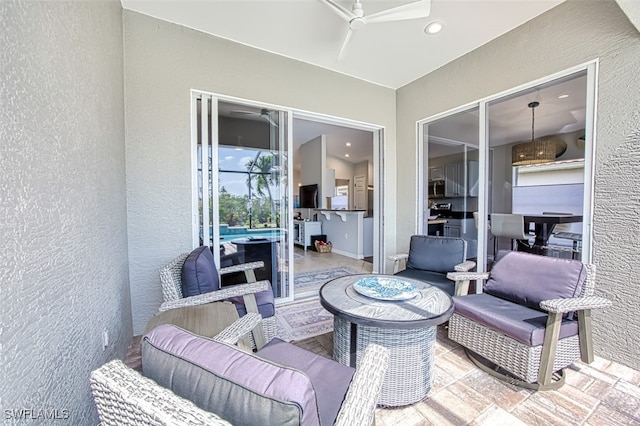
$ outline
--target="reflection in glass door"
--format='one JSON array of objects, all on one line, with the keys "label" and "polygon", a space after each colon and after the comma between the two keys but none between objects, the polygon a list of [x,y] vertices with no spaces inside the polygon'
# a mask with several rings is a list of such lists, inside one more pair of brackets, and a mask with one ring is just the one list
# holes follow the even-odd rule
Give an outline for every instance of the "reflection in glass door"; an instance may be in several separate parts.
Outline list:
[{"label": "reflection in glass door", "polygon": [[[255,271],[257,280],[270,280],[275,297],[285,299],[292,297],[289,285],[289,244],[288,233],[290,212],[288,190],[288,136],[289,125],[287,112],[227,101],[220,101],[198,93],[195,100],[198,111],[196,122],[198,133],[197,153],[198,213],[199,243],[211,246],[217,263],[221,267],[262,260],[264,267]],[[223,286],[243,282],[243,274],[224,276]],[[209,170],[208,179],[203,179],[202,170]],[[217,171],[213,174],[213,164],[217,164]]]},{"label": "reflection in glass door", "polygon": [[473,213],[478,211],[479,182],[478,108],[473,108],[422,124],[424,148],[423,199],[424,210],[422,227],[425,234],[464,238],[467,242],[467,259],[475,259],[477,255],[478,236]]}]

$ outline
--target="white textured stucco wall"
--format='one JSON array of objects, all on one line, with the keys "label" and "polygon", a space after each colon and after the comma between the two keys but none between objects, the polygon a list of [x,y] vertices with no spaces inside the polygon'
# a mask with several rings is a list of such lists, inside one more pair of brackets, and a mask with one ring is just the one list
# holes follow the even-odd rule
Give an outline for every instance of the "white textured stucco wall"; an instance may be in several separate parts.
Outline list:
[{"label": "white textured stucco wall", "polygon": [[[640,286],[637,243],[640,203],[638,192],[640,176],[631,166],[631,159],[623,160],[625,154],[636,159],[640,145],[625,140],[640,127],[640,36],[613,0],[583,1],[569,0],[533,20],[397,91],[398,164],[409,164],[415,159],[416,121],[598,58],[599,66],[596,142],[596,174],[594,220],[594,261],[598,268],[598,293],[614,300],[614,307],[594,312],[594,335],[596,355],[640,369],[640,318],[637,314],[637,307],[640,303]],[[397,246],[407,246],[414,222],[415,200],[414,196],[399,198]],[[398,191],[416,194],[416,169],[398,167],[397,179]],[[622,198],[620,189],[629,194],[623,205],[618,204]]]},{"label": "white textured stucco wall", "polygon": [[[139,333],[162,301],[158,270],[180,253],[191,249],[190,101],[190,89],[202,90],[376,124],[386,127],[385,173],[393,183],[395,174],[395,91],[300,62],[265,52],[133,12],[125,11],[124,15],[128,223],[131,285],[134,332]],[[395,191],[386,193],[387,249],[393,253],[395,240],[393,225],[395,221]]]},{"label": "white textured stucco wall", "polygon": [[[132,337],[127,258],[125,184],[122,12],[119,2],[24,2],[0,1],[0,44],[2,51],[0,144],[0,270],[2,294],[0,336],[1,340],[0,411],[4,424],[51,424],[55,422],[78,425],[97,424],[97,417],[90,394],[89,372],[109,359],[123,357]],[[67,420],[17,420],[13,410],[46,410],[29,415],[69,416]],[[103,351],[102,332],[105,327],[110,333],[111,345]]]}]

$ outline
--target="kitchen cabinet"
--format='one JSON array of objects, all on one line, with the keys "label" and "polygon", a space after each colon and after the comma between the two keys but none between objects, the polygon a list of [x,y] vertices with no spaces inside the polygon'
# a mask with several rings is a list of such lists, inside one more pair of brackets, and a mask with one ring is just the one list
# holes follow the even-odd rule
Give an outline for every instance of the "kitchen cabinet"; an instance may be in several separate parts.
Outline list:
[{"label": "kitchen cabinet", "polygon": [[478,162],[474,161],[465,162],[447,164],[444,169],[445,185],[445,197],[462,197],[466,196],[477,197],[478,195],[479,171]]},{"label": "kitchen cabinet", "polygon": [[321,222],[317,221],[316,222],[310,221],[302,221],[294,220],[293,223],[294,227],[293,238],[293,243],[299,245],[303,245],[305,252],[307,249],[307,247],[311,245],[311,235],[318,235],[322,234],[322,226]]},{"label": "kitchen cabinet", "polygon": [[435,167],[429,168],[429,180],[433,181],[436,180],[443,180],[445,179],[445,175],[444,166],[437,166],[439,167]]},{"label": "kitchen cabinet", "polygon": [[477,254],[477,230],[473,218],[467,219],[447,219],[447,224],[444,225],[444,237],[453,237],[462,238],[467,241],[467,258],[474,258]]},{"label": "kitchen cabinet", "polygon": [[444,225],[444,236],[447,237],[457,237],[457,238],[461,237],[461,226],[448,223]]}]

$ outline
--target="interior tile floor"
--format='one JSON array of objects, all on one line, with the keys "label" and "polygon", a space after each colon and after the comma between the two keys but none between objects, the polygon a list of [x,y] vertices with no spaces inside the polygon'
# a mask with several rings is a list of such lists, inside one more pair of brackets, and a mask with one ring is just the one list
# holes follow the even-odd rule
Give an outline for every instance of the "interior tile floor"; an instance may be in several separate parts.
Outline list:
[{"label": "interior tile floor", "polygon": [[[294,275],[300,273],[340,267],[347,267],[351,268],[359,273],[371,273],[373,268],[373,263],[368,261],[355,259],[332,252],[328,253],[321,253],[309,249],[305,252],[302,248],[295,246],[294,268]],[[308,287],[302,290],[296,290],[294,293],[294,302],[308,299],[318,297],[318,292],[320,285],[316,287]]]},{"label": "interior tile floor", "polygon": [[331,252],[329,253],[322,253],[309,249],[305,252],[302,248],[295,246],[295,252],[298,256],[294,260],[294,274],[311,271],[338,267],[343,266],[350,267],[362,273],[371,273],[373,266],[371,262],[355,259]]},{"label": "interior tile floor", "polygon": [[[436,347],[435,376],[433,386],[428,396],[418,403],[401,408],[387,409],[376,409],[376,426],[451,425],[492,426],[501,425],[556,425],[560,426],[575,425],[595,426],[624,425],[640,425],[640,372],[614,362],[599,358],[589,365],[578,362],[567,369],[566,383],[559,390],[541,392],[519,388],[488,375],[471,363],[460,346],[448,339],[445,326],[439,326]],[[330,359],[333,346],[331,333],[293,343]]]}]

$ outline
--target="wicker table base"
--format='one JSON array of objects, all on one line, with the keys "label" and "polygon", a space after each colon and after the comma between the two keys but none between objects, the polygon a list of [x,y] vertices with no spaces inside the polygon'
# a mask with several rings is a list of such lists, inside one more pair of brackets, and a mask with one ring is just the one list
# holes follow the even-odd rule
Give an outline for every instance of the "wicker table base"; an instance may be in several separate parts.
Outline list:
[{"label": "wicker table base", "polygon": [[382,388],[378,404],[385,406],[400,406],[412,404],[423,399],[430,391],[433,379],[432,369],[435,352],[436,326],[419,329],[403,329],[381,328],[354,324],[335,316],[334,321],[334,360],[346,365],[352,364],[350,347],[352,327],[357,327],[356,336],[356,365],[365,348],[371,343],[379,344],[389,349],[390,353],[389,365]]},{"label": "wicker table base", "polygon": [[453,301],[447,293],[424,282],[407,278],[402,279],[416,288],[416,294],[411,298],[400,300],[384,300],[368,297],[355,290],[353,284],[362,279],[385,278],[379,275],[349,275],[329,281],[320,290],[320,299],[322,306],[334,315],[334,359],[340,363],[354,367],[358,366],[359,358],[370,343],[381,345],[389,350],[390,359],[378,404],[385,406],[402,406],[412,404],[423,399],[430,391],[433,379],[432,373],[435,356],[435,344],[436,326],[446,321],[453,313]]}]

